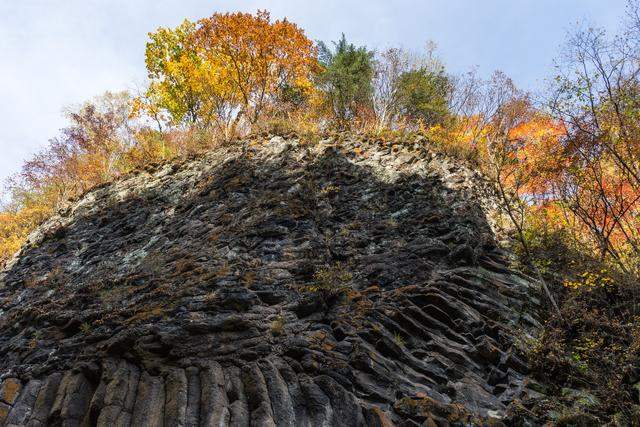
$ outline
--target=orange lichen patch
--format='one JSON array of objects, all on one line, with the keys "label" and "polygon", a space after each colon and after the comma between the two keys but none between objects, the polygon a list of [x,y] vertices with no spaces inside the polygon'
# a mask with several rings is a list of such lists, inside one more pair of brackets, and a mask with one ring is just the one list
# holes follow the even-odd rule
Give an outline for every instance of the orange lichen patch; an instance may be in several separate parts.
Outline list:
[{"label": "orange lichen patch", "polygon": [[328,351],[332,351],[336,346],[336,345],[330,342],[324,342],[321,347],[322,347],[323,350]]},{"label": "orange lichen patch", "polygon": [[309,340],[312,341],[319,342],[319,343],[324,341],[327,337],[327,333],[324,331],[320,330],[312,332],[309,336]]},{"label": "orange lichen patch", "polygon": [[446,404],[425,396],[421,393],[423,397],[417,396],[414,398],[405,397],[395,402],[394,407],[397,412],[409,417],[426,420],[424,425],[440,425],[438,422],[445,420],[452,423],[454,422],[469,423],[469,425],[492,425],[488,421],[477,423],[481,421],[465,410],[464,406],[457,404]]},{"label": "orange lichen patch", "polygon": [[139,323],[155,318],[160,317],[164,314],[166,310],[164,306],[158,305],[159,306],[150,307],[144,310],[138,312],[126,321],[129,324]]},{"label": "orange lichen patch", "polygon": [[10,405],[13,405],[20,393],[22,386],[19,380],[15,378],[7,378],[0,387],[0,401],[4,402]]},{"label": "orange lichen patch", "polygon": [[8,405],[1,402],[0,403],[0,423],[4,422],[4,421],[7,417],[11,409],[11,406]]},{"label": "orange lichen patch", "polygon": [[370,417],[376,424],[381,427],[392,427],[394,426],[393,422],[389,419],[387,415],[383,410],[375,406],[370,409]]}]

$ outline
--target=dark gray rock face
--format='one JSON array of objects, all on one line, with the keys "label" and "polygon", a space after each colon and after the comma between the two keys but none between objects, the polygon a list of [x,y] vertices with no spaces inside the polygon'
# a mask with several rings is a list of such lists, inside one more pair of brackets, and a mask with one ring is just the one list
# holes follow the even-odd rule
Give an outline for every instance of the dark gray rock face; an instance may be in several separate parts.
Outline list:
[{"label": "dark gray rock face", "polygon": [[312,146],[277,138],[261,143],[234,145],[181,164],[163,165],[91,191],[69,209],[42,226],[0,276],[0,425],[201,426],[352,426],[510,424],[506,409],[513,401],[527,395],[527,366],[515,351],[517,336],[535,328],[536,288],[522,276],[510,270],[489,225],[477,175],[414,144],[389,145],[348,139],[336,145],[326,140]]}]

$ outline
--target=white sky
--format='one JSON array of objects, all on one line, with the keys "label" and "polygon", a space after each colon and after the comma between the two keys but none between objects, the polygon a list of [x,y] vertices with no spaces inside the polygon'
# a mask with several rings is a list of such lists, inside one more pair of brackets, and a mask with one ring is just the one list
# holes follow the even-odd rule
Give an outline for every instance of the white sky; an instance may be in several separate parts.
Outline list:
[{"label": "white sky", "polygon": [[625,0],[341,0],[271,0],[236,0],[0,0],[0,181],[18,171],[23,161],[43,147],[65,124],[61,111],[64,106],[80,103],[107,90],[137,89],[145,83],[144,52],[147,33],[161,26],[175,26],[185,18],[196,19],[221,11],[268,9],[274,17],[287,17],[304,28],[311,39],[325,41],[336,40],[343,31],[349,40],[375,48],[398,45],[419,50],[428,39],[437,42],[440,54],[451,72],[463,72],[477,65],[482,74],[488,75],[495,69],[502,69],[523,88],[533,90],[552,72],[551,63],[567,32],[579,21],[585,20],[614,31],[624,13]]}]

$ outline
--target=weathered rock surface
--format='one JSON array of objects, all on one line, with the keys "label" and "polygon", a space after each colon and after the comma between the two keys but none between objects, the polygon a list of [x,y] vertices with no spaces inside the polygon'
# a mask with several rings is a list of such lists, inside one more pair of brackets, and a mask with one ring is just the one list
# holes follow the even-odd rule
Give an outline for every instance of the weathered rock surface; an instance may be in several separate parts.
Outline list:
[{"label": "weathered rock surface", "polygon": [[269,141],[238,144],[180,164],[165,164],[91,191],[69,209],[42,226],[0,276],[0,425],[201,426],[352,426],[510,424],[506,409],[513,401],[527,396],[527,367],[514,348],[521,333],[535,329],[536,286],[509,268],[489,225],[477,175],[417,145],[325,140],[311,146],[275,137]]}]

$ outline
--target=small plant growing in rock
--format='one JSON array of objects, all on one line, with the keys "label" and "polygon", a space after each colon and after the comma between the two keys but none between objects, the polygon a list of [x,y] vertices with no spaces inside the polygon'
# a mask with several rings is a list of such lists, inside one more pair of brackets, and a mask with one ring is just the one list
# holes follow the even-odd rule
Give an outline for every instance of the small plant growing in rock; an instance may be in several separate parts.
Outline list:
[{"label": "small plant growing in rock", "polygon": [[87,322],[85,322],[81,324],[80,327],[81,332],[85,334],[89,334],[91,332],[92,328],[92,326]]},{"label": "small plant growing in rock", "polygon": [[329,197],[334,195],[340,192],[340,188],[334,185],[328,185],[321,189],[320,194],[324,197]]},{"label": "small plant growing in rock", "polygon": [[403,347],[405,344],[405,340],[401,335],[400,333],[396,332],[394,335],[394,341],[398,346]]},{"label": "small plant growing in rock", "polygon": [[255,282],[256,278],[256,274],[252,271],[249,271],[244,273],[241,277],[241,282],[245,287],[250,288]]},{"label": "small plant growing in rock", "polygon": [[218,295],[215,291],[207,293],[202,300],[207,303],[215,303],[218,299]]},{"label": "small plant growing in rock", "polygon": [[354,278],[352,274],[342,263],[336,263],[336,264],[323,267],[318,269],[313,276],[314,280],[313,284],[303,287],[302,290],[309,293],[321,293],[327,296],[334,296],[342,293],[348,289],[349,282]]},{"label": "small plant growing in rock", "polygon": [[270,327],[272,335],[278,336],[282,334],[284,330],[285,323],[285,319],[283,315],[279,314],[271,323]]}]

